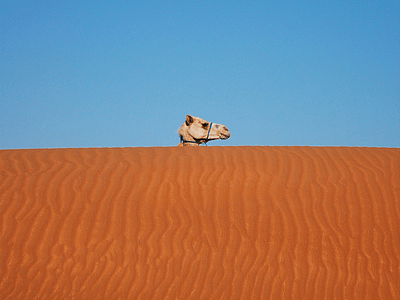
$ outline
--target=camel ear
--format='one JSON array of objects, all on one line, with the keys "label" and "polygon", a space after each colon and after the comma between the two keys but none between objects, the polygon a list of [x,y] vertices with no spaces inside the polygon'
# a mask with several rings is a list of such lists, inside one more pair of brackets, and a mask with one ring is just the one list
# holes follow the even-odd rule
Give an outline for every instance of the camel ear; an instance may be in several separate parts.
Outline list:
[{"label": "camel ear", "polygon": [[193,120],[194,121],[192,116],[188,115],[186,115],[186,120],[185,121],[187,126],[189,126],[192,122],[193,124]]}]

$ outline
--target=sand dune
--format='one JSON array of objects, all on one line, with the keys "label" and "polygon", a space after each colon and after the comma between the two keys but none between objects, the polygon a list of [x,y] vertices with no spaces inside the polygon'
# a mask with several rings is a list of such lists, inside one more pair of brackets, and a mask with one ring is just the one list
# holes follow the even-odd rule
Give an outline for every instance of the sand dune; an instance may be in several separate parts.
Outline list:
[{"label": "sand dune", "polygon": [[60,149],[44,150],[0,150],[0,299],[395,299],[400,299],[400,149],[325,147],[173,147],[167,148]]}]

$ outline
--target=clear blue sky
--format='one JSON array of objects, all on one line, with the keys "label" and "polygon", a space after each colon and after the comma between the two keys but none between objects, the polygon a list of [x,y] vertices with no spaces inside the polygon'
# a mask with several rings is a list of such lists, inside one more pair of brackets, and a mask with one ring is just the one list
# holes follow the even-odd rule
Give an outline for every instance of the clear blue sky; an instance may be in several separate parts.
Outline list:
[{"label": "clear blue sky", "polygon": [[175,146],[179,141],[176,131],[188,113],[224,125],[231,131],[231,138],[225,141],[213,141],[208,145],[280,145],[400,147],[400,1],[266,1],[74,1],[23,1],[0,1],[0,149],[88,147]]}]

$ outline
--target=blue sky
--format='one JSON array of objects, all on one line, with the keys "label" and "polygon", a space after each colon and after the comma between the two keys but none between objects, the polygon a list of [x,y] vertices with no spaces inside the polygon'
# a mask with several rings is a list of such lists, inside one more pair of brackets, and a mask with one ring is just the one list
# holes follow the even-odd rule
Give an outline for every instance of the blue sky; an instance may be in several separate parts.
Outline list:
[{"label": "blue sky", "polygon": [[225,141],[213,141],[208,145],[284,145],[400,147],[400,1],[394,1],[206,1],[16,1],[0,1],[0,149],[103,147],[175,146],[179,141],[176,131],[188,113],[224,125],[231,131],[231,138]]}]

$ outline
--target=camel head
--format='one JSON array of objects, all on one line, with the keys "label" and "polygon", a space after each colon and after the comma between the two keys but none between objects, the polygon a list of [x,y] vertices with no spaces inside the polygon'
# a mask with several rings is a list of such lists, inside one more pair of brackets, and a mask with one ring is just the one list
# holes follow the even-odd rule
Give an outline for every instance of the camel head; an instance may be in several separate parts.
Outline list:
[{"label": "camel head", "polygon": [[200,118],[187,115],[185,121],[178,130],[180,136],[181,142],[179,145],[188,146],[197,146],[202,143],[206,143],[211,140],[223,139],[227,139],[231,136],[228,130],[224,125],[213,123],[208,122]]}]

